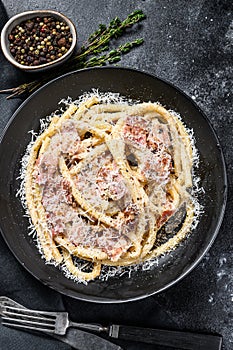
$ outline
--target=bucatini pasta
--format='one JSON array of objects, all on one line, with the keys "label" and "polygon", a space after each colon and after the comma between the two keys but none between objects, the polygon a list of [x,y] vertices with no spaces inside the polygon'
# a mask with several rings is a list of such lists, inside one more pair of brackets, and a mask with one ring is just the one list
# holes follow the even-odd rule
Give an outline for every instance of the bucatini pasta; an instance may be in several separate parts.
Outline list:
[{"label": "bucatini pasta", "polygon": [[[157,103],[133,103],[101,102],[96,95],[78,105],[73,104],[59,117],[54,115],[49,125],[36,139],[30,150],[26,171],[25,184],[26,205],[33,224],[36,230],[41,249],[46,260],[65,265],[71,275],[85,281],[92,280],[100,275],[102,265],[115,266],[128,266],[152,259],[174,248],[190,231],[194,216],[194,206],[191,191],[193,184],[192,172],[193,160],[193,150],[190,137],[181,119]],[[88,270],[80,268],[75,262],[77,258],[91,263]],[[161,231],[166,235],[166,227],[170,227],[169,237],[165,240],[161,240]]]}]

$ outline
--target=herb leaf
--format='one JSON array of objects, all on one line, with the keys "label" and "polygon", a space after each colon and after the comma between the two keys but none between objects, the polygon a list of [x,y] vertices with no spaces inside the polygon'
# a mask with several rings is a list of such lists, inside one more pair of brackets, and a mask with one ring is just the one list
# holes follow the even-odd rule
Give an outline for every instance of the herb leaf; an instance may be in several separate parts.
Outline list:
[{"label": "herb leaf", "polygon": [[[130,52],[133,48],[142,44],[144,39],[140,38],[126,43],[114,49],[110,50],[109,45],[112,40],[121,37],[126,31],[130,27],[146,18],[145,14],[141,10],[137,10],[130,14],[122,21],[117,17],[111,20],[108,26],[99,23],[98,29],[90,35],[86,43],[81,48],[79,52],[65,63],[63,65],[59,73],[54,73],[43,75],[40,79],[27,83],[22,84],[15,88],[0,90],[0,93],[11,93],[11,95],[7,97],[7,99],[19,96],[25,93],[30,93],[34,91],[42,85],[61,74],[77,69],[80,69],[89,67],[102,66],[108,64],[115,64],[121,60],[121,56]],[[105,52],[107,53],[100,55],[100,54]]]}]

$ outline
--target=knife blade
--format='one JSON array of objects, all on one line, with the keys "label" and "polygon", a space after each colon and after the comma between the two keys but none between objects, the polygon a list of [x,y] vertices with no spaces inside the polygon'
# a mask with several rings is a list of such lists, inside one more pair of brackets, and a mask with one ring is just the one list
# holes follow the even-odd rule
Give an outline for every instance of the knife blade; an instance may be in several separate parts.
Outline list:
[{"label": "knife blade", "polygon": [[74,348],[80,350],[95,350],[99,349],[104,350],[123,350],[121,347],[111,342],[93,334],[82,331],[81,331],[77,329],[70,328],[67,332],[65,336],[55,336],[54,334],[54,337],[70,345]]},{"label": "knife blade", "polygon": [[[94,334],[89,333],[78,329],[70,328],[64,336],[61,336],[49,333],[43,332],[42,333],[47,335],[51,337],[51,336],[69,345],[75,349],[80,350],[94,350],[98,349],[105,350],[123,350],[121,347],[113,343]],[[7,306],[20,307],[18,308],[27,309],[20,304],[9,298],[4,296],[0,296],[0,315],[4,315],[2,313],[3,308]],[[33,334],[38,334],[38,332],[33,332]]]}]

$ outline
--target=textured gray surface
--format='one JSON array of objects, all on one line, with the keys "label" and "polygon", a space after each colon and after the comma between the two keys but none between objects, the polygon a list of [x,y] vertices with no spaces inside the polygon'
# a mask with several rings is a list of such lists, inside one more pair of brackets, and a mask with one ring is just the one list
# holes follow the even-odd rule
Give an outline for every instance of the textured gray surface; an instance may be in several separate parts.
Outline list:
[{"label": "textured gray surface", "polygon": [[[214,127],[220,140],[226,160],[229,184],[228,204],[225,216],[218,237],[209,252],[195,270],[181,282],[167,291],[143,301],[124,305],[95,305],[63,298],[63,302],[75,319],[78,312],[85,321],[99,320],[98,316],[101,312],[103,320],[110,321],[132,323],[139,325],[173,327],[179,329],[222,333],[224,340],[224,350],[233,350],[233,251],[232,228],[233,224],[232,213],[233,206],[232,193],[233,171],[232,161],[233,153],[233,127],[232,104],[230,97],[232,90],[233,15],[231,1],[180,0],[176,1],[169,0],[159,1],[147,0],[143,1],[115,0],[87,1],[83,0],[58,2],[54,0],[22,0],[18,2],[10,0],[3,0],[9,16],[28,9],[39,9],[48,8],[60,11],[72,19],[77,27],[80,45],[100,22],[105,23],[117,15],[122,18],[135,9],[140,7],[147,15],[147,20],[142,23],[138,32],[128,34],[129,38],[139,36],[145,37],[145,44],[123,58],[121,65],[138,68],[159,76],[173,83],[193,98],[206,114]],[[12,287],[13,283],[10,273],[5,266],[4,259],[10,259],[13,267],[17,270],[21,279],[29,288],[27,295],[32,298],[39,284],[12,259],[3,242],[1,248],[5,255],[0,257],[1,271],[1,281],[10,284],[8,288],[13,296],[21,295],[18,301],[26,303],[25,298]],[[0,88],[15,86],[24,81],[24,75],[15,70],[2,58]],[[18,99],[6,101],[4,96],[0,96],[1,110],[0,126],[1,131],[16,108],[22,101]],[[128,344],[126,349],[152,349],[152,347]],[[48,291],[49,299],[57,294]],[[43,292],[44,297],[47,290],[44,286]],[[3,349],[11,349],[6,345]]]}]

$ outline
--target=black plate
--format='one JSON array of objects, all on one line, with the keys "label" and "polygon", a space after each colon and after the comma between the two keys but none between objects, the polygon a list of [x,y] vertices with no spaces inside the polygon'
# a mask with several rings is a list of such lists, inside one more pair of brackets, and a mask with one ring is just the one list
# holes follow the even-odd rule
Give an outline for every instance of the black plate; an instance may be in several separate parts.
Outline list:
[{"label": "black plate", "polygon": [[[177,88],[166,82],[154,76],[133,69],[104,67],[84,70],[67,74],[45,85],[29,97],[15,112],[7,126],[0,147],[0,166],[1,172],[0,193],[0,223],[2,235],[14,255],[27,270],[42,282],[52,288],[69,296],[93,302],[121,302],[139,299],[162,291],[181,279],[195,267],[214,241],[220,226],[224,212],[226,200],[226,174],[223,156],[219,143],[214,132],[207,119],[193,101]],[[205,192],[200,199],[205,208],[204,212],[197,227],[183,244],[178,247],[173,253],[159,259],[158,267],[151,270],[133,272],[130,279],[125,275],[118,277],[110,278],[106,283],[98,280],[90,282],[87,286],[75,283],[65,277],[59,269],[44,263],[32,239],[28,234],[28,220],[24,217],[24,213],[20,200],[15,197],[19,184],[18,177],[21,159],[30,140],[29,130],[39,130],[39,119],[49,114],[57,109],[58,103],[62,98],[69,96],[75,99],[86,91],[90,91],[94,88],[98,88],[102,92],[117,92],[129,98],[145,101],[159,101],[168,109],[172,109],[180,113],[187,126],[194,129],[197,147],[200,155],[200,166],[198,172]]]}]

